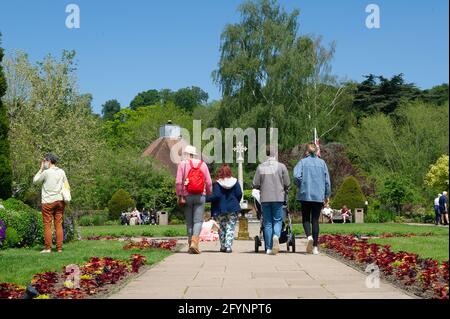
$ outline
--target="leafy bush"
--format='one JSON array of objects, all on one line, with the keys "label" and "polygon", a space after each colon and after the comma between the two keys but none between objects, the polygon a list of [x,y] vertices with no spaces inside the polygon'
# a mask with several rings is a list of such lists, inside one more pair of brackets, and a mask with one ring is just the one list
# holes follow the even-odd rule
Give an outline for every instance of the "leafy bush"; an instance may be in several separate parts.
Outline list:
[{"label": "leafy bush", "polygon": [[154,235],[154,233],[153,232],[149,230],[146,230],[142,232],[142,236],[149,237],[153,237]]},{"label": "leafy bush", "polygon": [[79,223],[82,226],[101,226],[106,224],[108,217],[108,212],[96,212],[96,213],[85,215],[81,217],[80,216]]},{"label": "leafy bush", "polygon": [[122,189],[120,189],[114,193],[110,200],[108,204],[109,212],[109,216],[111,220],[115,220],[119,219],[120,215],[123,210],[127,210],[135,206],[135,202],[134,201],[131,197],[129,193]]},{"label": "leafy bush", "polygon": [[352,176],[348,176],[350,177],[345,178],[343,182],[332,201],[331,206],[336,209],[340,209],[345,205],[353,211],[357,208],[364,208],[365,202],[365,197],[358,182],[356,178]]},{"label": "leafy bush", "polygon": [[7,228],[4,222],[0,219],[0,247],[2,246],[4,239],[5,241],[6,235],[6,228]]},{"label": "leafy bush", "polygon": [[[25,246],[32,246],[38,244],[42,244],[44,241],[44,227],[41,212],[38,211],[30,207],[19,200],[10,198],[2,203],[5,209],[0,209],[0,219],[2,219],[8,228],[13,228],[17,233],[19,240],[16,246],[22,247]],[[63,223],[64,241],[68,241],[73,240],[76,236],[76,225],[73,219],[69,214],[65,214]]]},{"label": "leafy bush", "polygon": [[19,246],[21,240],[18,233],[14,228],[10,227],[9,226],[6,230],[5,247],[8,247],[13,248]]},{"label": "leafy bush", "polygon": [[106,221],[105,221],[104,225],[109,226],[115,225],[119,225],[120,223],[120,221],[118,220],[108,220]]}]

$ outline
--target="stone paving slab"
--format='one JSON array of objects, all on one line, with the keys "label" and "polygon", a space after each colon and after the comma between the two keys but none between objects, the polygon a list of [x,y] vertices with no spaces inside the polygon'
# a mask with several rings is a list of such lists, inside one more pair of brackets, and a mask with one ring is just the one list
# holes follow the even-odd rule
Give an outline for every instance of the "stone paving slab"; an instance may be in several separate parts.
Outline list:
[{"label": "stone paving slab", "polygon": [[348,299],[362,298],[375,299],[384,298],[388,299],[407,298],[414,298],[401,290],[389,284],[382,281],[379,288],[366,288],[365,283],[366,275],[338,261],[323,254],[313,255],[304,253],[307,241],[303,239],[296,239],[297,253],[287,253],[282,245],[283,250],[277,256],[270,256],[263,253],[254,254],[254,241],[235,241],[233,247],[233,254],[219,253],[219,242],[201,243],[202,254],[198,255],[188,254],[186,245],[181,251],[168,257],[129,283],[117,293],[110,297],[114,299],[163,299],[167,298],[202,299],[222,299],[226,298],[249,299],[261,298],[268,299],[312,298],[317,299],[339,298]]}]

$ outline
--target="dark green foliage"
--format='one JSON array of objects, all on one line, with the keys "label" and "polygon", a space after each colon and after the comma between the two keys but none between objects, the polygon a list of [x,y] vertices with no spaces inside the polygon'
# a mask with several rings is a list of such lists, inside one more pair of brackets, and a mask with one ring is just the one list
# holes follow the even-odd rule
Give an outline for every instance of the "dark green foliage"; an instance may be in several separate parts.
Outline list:
[{"label": "dark green foliage", "polygon": [[78,222],[80,226],[101,226],[105,225],[105,224],[108,219],[108,213],[109,212],[106,211],[102,212],[98,212],[91,214],[85,215],[79,218],[79,222]]},{"label": "dark green foliage", "polygon": [[424,90],[422,93],[421,99],[425,102],[430,103],[432,103],[440,106],[445,104],[449,99],[449,87],[447,83],[444,83],[444,84],[436,86],[428,90]]},{"label": "dark green foliage", "polygon": [[138,107],[155,105],[156,104],[160,102],[160,98],[158,90],[153,89],[142,92],[140,92],[130,103],[130,108],[134,110],[138,108]]},{"label": "dark green foliage", "polygon": [[359,208],[364,208],[365,202],[366,199],[356,178],[352,176],[347,176],[344,180],[342,184],[338,190],[335,197],[333,199],[331,205],[334,209],[341,209],[345,205],[354,212],[354,209]]},{"label": "dark green foliage", "polygon": [[391,114],[396,110],[402,100],[410,101],[420,97],[421,91],[413,83],[404,83],[403,74],[394,75],[390,80],[382,76],[378,76],[371,74],[366,76],[365,75],[366,80],[357,85],[356,91],[354,95],[353,107],[352,107],[357,117],[358,118],[380,112],[386,114]]},{"label": "dark green foliage", "polygon": [[17,231],[13,228],[12,227],[8,227],[6,230],[6,235],[4,243],[4,247],[14,248],[15,247],[19,246],[20,242],[20,238]]},{"label": "dark green foliage", "polygon": [[105,102],[102,106],[102,111],[103,119],[106,120],[112,120],[114,119],[114,115],[119,112],[121,108],[120,104],[117,100],[113,99],[114,100],[109,100]]},{"label": "dark green foliage", "polygon": [[391,207],[394,207],[398,215],[401,211],[402,205],[414,201],[414,197],[413,186],[411,182],[406,178],[400,174],[390,174],[385,178],[384,183],[379,195],[382,202],[384,204]]},{"label": "dark green foliage", "polygon": [[192,86],[192,87],[183,88],[174,93],[173,102],[178,106],[190,112],[192,112],[195,107],[206,103],[208,99],[208,94],[199,87]]},{"label": "dark green foliage", "polygon": [[122,189],[118,189],[113,195],[108,203],[109,213],[110,211],[109,216],[111,220],[117,219],[121,216],[120,215],[123,210],[127,210],[132,208],[135,206],[135,202],[131,197],[128,192]]},{"label": "dark green foliage", "polygon": [[[10,156],[10,147],[8,139],[9,123],[7,114],[6,107],[2,102],[2,96],[5,94],[7,86],[6,85],[6,80],[3,73],[3,69],[1,64],[3,57],[3,50],[0,46],[0,199],[5,199],[10,197],[12,193],[12,170]],[[1,38],[1,32],[0,35]]]}]

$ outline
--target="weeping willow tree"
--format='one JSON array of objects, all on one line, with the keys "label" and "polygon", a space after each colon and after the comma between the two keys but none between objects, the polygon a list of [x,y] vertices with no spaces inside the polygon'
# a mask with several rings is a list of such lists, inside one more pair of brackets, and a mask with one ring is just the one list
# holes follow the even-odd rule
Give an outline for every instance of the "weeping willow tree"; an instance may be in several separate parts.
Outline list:
[{"label": "weeping willow tree", "polygon": [[246,1],[238,8],[242,18],[240,22],[226,26],[221,36],[220,57],[218,67],[212,74],[215,82],[221,90],[223,99],[216,117],[216,123],[220,128],[231,127],[277,127],[279,131],[281,149],[286,149],[303,142],[311,141],[313,128],[317,127],[320,137],[332,141],[334,133],[344,126],[350,120],[346,114],[351,103],[350,91],[353,86],[340,84],[336,77],[332,75],[330,63],[335,50],[334,42],[328,47],[322,46],[320,37],[299,36],[299,9],[288,13],[273,0]]}]

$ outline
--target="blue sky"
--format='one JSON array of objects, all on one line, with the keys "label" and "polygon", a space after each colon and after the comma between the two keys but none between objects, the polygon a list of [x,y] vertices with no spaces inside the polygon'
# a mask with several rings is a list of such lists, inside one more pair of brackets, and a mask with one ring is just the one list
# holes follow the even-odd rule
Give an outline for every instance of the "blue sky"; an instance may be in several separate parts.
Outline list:
[{"label": "blue sky", "polygon": [[[93,109],[100,113],[101,105],[108,99],[116,98],[125,107],[138,92],[152,88],[169,88],[175,90],[182,87],[196,85],[208,92],[211,100],[220,98],[220,92],[211,79],[211,72],[216,68],[219,57],[220,35],[225,25],[239,21],[238,6],[242,0],[126,0],[74,0],[70,1],[54,0],[29,1],[25,0],[0,0],[0,31],[2,35],[2,45],[6,50],[21,49],[28,53],[32,61],[40,60],[48,53],[59,56],[63,49],[76,49],[80,92],[93,94]],[[300,34],[322,35],[324,43],[336,41],[336,52],[333,62],[333,72],[340,77],[360,81],[364,74],[372,73],[390,76],[403,72],[407,81],[416,83],[421,89],[448,82],[449,57],[448,0],[390,0],[386,1],[376,0],[279,0],[289,12],[294,8],[300,8]],[[371,3],[379,5],[381,12],[381,29],[369,29],[365,28],[366,6]],[[66,16],[65,7],[71,3],[78,4],[81,12],[81,29],[67,29],[65,25]]]}]

